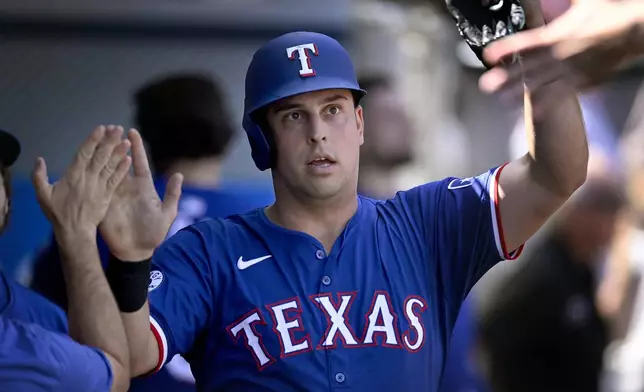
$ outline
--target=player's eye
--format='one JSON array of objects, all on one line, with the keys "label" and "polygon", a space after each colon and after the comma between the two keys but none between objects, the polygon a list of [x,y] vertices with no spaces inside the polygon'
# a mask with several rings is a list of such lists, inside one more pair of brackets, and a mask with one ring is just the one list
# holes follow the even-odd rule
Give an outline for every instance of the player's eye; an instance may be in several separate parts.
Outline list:
[{"label": "player's eye", "polygon": [[327,113],[334,116],[340,114],[341,110],[341,107],[338,105],[332,105],[327,108]]},{"label": "player's eye", "polygon": [[295,111],[287,113],[284,117],[286,119],[284,120],[293,121],[297,121],[302,119],[303,117],[301,113],[296,111]]}]

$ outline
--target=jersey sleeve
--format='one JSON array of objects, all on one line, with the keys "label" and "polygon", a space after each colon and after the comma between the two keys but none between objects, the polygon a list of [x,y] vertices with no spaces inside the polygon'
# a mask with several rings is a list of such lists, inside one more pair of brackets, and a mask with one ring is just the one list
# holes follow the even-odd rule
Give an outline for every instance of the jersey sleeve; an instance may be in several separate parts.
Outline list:
[{"label": "jersey sleeve", "polygon": [[34,323],[50,331],[62,333],[66,334],[68,331],[67,318],[63,310],[47,299],[34,291],[12,280],[7,279],[3,279],[7,284],[11,298],[12,304],[2,315],[8,318],[15,318],[28,323]]},{"label": "jersey sleeve", "polygon": [[499,207],[499,189],[498,182],[505,164],[472,178],[449,178],[417,187],[403,194],[403,204],[417,229],[424,234],[426,253],[437,280],[454,315],[471,289],[484,274],[499,261],[516,259],[521,253],[523,246],[516,249],[507,249],[505,242]]},{"label": "jersey sleeve", "polygon": [[200,223],[182,229],[164,242],[157,250],[153,256],[149,287],[150,318],[151,328],[159,347],[159,362],[155,370],[157,371],[176,354],[185,354],[190,351],[197,336],[209,323],[212,314],[213,298],[213,282],[208,245],[204,232],[208,231],[208,225]]},{"label": "jersey sleeve", "polygon": [[97,349],[79,344],[65,335],[48,331],[35,324],[24,323],[17,320],[12,320],[1,317],[0,322],[0,383],[2,390],[13,391],[47,391],[51,392],[86,391],[109,392],[113,381],[113,374],[109,363],[103,354]]}]

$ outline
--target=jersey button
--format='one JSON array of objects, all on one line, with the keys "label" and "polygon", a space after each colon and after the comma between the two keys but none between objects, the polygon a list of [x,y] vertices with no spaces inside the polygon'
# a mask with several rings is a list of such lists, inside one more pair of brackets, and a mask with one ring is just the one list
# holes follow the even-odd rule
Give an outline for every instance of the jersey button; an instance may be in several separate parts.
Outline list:
[{"label": "jersey button", "polygon": [[335,378],[336,382],[341,383],[343,383],[345,380],[346,379],[344,374],[342,373],[337,373],[335,376]]},{"label": "jersey button", "polygon": [[325,258],[325,254],[324,251],[320,250],[317,250],[316,253],[316,258],[320,260],[324,259]]},{"label": "jersey button", "polygon": [[322,283],[327,286],[329,286],[331,283],[331,278],[328,276],[324,276],[322,279]]}]

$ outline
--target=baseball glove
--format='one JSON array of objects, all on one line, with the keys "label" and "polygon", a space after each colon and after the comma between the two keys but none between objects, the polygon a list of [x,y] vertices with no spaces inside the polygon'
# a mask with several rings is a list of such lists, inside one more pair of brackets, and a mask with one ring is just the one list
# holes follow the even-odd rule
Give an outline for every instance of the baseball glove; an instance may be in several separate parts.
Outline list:
[{"label": "baseball glove", "polygon": [[520,31],[526,29],[526,21],[525,12],[519,0],[445,0],[448,9],[456,23],[458,31],[470,48],[483,63],[487,69],[492,67],[483,60],[483,51],[486,46],[495,40]]}]

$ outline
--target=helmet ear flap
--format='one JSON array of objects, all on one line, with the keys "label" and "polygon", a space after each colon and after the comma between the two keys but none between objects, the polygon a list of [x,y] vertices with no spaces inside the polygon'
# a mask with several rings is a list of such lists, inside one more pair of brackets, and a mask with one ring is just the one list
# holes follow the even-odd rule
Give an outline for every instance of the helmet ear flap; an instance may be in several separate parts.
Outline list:
[{"label": "helmet ear flap", "polygon": [[264,171],[273,167],[275,160],[275,150],[274,152],[272,137],[263,130],[261,125],[255,122],[251,115],[246,114],[243,119],[243,128],[245,129],[251,148],[251,153],[254,163],[260,171]]}]

